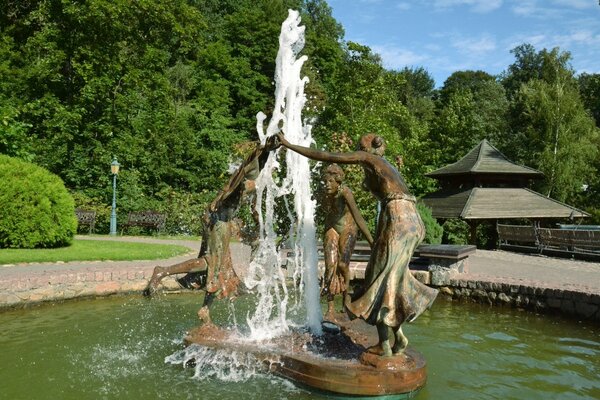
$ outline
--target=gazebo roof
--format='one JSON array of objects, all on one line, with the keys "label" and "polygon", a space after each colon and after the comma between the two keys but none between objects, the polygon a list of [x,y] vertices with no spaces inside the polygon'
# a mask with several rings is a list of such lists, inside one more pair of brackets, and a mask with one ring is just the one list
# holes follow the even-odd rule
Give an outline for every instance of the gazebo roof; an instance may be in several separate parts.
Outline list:
[{"label": "gazebo roof", "polygon": [[434,178],[443,178],[451,176],[473,174],[519,175],[529,178],[543,178],[543,173],[535,169],[519,165],[509,160],[498,150],[485,139],[484,139],[466,155],[456,162],[424,175]]},{"label": "gazebo roof", "polygon": [[432,213],[435,218],[459,218],[467,220],[486,219],[505,219],[528,218],[533,219],[556,218],[589,217],[588,213],[542,195],[527,188],[475,188],[451,193],[445,192],[438,192],[430,194],[422,198],[423,202],[432,209]]}]

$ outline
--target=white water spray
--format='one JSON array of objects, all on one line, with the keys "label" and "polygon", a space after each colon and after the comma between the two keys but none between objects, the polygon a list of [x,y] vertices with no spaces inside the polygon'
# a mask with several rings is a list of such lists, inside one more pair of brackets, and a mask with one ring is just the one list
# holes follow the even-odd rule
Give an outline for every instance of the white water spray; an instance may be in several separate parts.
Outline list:
[{"label": "white water spray", "polygon": [[[260,219],[260,245],[249,267],[249,272],[245,280],[246,285],[258,292],[258,301],[255,314],[248,318],[252,339],[257,340],[278,336],[289,329],[287,310],[289,300],[285,271],[281,268],[282,260],[277,250],[274,214],[276,200],[290,194],[294,196],[294,215],[288,210],[288,217],[295,222],[289,231],[295,257],[293,276],[304,296],[307,316],[306,323],[312,333],[320,336],[322,318],[319,297],[316,244],[316,231],[314,219],[316,205],[311,193],[309,160],[289,150],[286,155],[287,172],[283,178],[278,160],[279,150],[270,155],[256,182],[257,192],[257,209]],[[267,117],[260,111],[257,116],[257,129],[261,143],[265,144],[268,138],[280,132],[292,143],[309,147],[313,142],[310,125],[303,124],[301,112],[306,101],[304,86],[308,81],[308,77],[301,78],[300,71],[307,57],[296,58],[304,46],[304,27],[300,25],[300,17],[297,11],[289,10],[289,15],[282,25],[276,62],[275,83],[275,107],[265,133],[263,124]]]}]

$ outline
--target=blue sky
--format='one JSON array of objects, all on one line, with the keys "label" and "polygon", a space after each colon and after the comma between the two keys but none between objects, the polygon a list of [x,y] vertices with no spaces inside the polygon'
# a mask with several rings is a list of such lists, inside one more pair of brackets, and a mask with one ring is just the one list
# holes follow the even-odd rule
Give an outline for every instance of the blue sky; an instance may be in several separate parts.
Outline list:
[{"label": "blue sky", "polygon": [[509,51],[521,43],[531,43],[538,51],[544,48],[551,49],[555,47],[572,52],[571,64],[577,73],[585,72],[594,73],[600,72],[600,6],[597,0],[327,0],[337,21],[343,25],[345,32],[345,40],[367,45],[382,56],[384,67],[391,69],[400,69],[406,66],[426,68],[435,79],[436,87],[440,87],[451,73],[458,70],[482,70],[495,75],[506,69],[515,59]]}]

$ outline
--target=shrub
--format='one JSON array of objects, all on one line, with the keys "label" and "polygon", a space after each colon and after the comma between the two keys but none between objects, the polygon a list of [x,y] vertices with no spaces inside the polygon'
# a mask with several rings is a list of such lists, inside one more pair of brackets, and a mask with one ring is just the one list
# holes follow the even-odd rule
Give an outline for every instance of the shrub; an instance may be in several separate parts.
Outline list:
[{"label": "shrub", "polygon": [[426,232],[426,236],[422,243],[433,244],[440,244],[442,240],[442,236],[444,231],[443,228],[432,215],[431,209],[422,203],[420,201],[417,205],[417,209],[425,226]]},{"label": "shrub", "polygon": [[40,167],[5,155],[0,155],[0,248],[41,248],[58,247],[70,244],[77,228],[77,222],[74,211],[74,201],[59,177]]},{"label": "shrub", "polygon": [[157,209],[166,214],[166,224],[164,233],[172,235],[181,235],[190,236],[201,235],[203,226],[203,222],[202,218],[207,206],[213,199],[215,194],[210,192],[192,193],[178,192],[171,189],[161,191],[158,195],[162,201]]},{"label": "shrub", "polygon": [[443,242],[449,244],[463,245],[469,243],[469,237],[470,233],[468,224],[462,220],[458,219],[449,219],[444,222],[443,227],[444,232],[443,237]]}]

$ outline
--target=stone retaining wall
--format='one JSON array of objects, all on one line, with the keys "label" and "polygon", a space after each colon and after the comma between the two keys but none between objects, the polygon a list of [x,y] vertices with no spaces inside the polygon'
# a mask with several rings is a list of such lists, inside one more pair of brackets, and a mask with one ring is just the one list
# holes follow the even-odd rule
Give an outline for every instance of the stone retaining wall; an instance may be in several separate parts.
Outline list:
[{"label": "stone retaining wall", "polygon": [[[17,308],[44,302],[67,300],[77,298],[106,296],[115,294],[140,293],[146,286],[152,274],[153,267],[133,268],[126,270],[108,270],[104,269],[90,270],[83,272],[46,273],[41,275],[35,275],[29,278],[17,277],[0,280],[0,309]],[[174,279],[170,277],[163,280],[163,284],[168,291],[180,288]]]},{"label": "stone retaining wall", "polygon": [[587,293],[574,290],[566,290],[524,285],[493,282],[463,280],[459,279],[450,279],[449,284],[438,287],[441,293],[456,299],[468,299],[492,305],[503,305],[543,312],[558,312],[591,320],[600,321],[600,294]]}]

